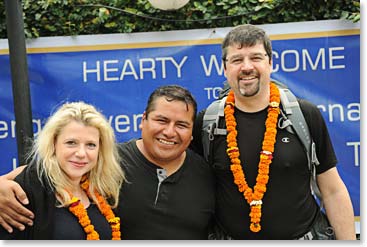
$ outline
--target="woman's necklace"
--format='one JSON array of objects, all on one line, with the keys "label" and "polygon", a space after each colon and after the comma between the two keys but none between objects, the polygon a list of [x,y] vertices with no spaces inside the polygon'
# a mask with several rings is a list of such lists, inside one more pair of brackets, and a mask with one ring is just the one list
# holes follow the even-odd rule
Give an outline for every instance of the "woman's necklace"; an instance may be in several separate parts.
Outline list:
[{"label": "woman's necklace", "polygon": [[[71,196],[71,201],[69,207],[69,211],[77,217],[80,224],[83,228],[87,236],[87,240],[100,240],[99,235],[96,231],[90,219],[84,206],[78,198],[74,196]],[[112,240],[121,240],[120,223],[120,218],[115,216],[110,206],[102,196],[96,191],[94,192],[98,202],[98,207],[100,211],[104,216],[107,220],[112,230]],[[81,181],[81,185],[82,189],[86,192],[89,198],[91,198],[89,191],[89,180],[84,176]]]},{"label": "woman's necklace", "polygon": [[265,124],[266,128],[262,145],[262,150],[260,153],[260,159],[258,167],[258,174],[256,180],[256,184],[253,189],[248,186],[243,169],[242,170],[241,162],[239,158],[240,154],[237,142],[236,120],[234,115],[235,103],[234,94],[232,90],[229,93],[226,101],[226,105],[224,110],[227,130],[227,153],[231,161],[231,165],[230,168],[234,177],[234,182],[238,187],[238,189],[244,196],[251,209],[250,216],[251,220],[250,229],[253,232],[258,232],[262,229],[260,224],[261,216],[262,199],[264,195],[269,178],[269,167],[272,161],[277,131],[277,122],[280,111],[279,104],[280,106],[280,95],[279,90],[274,83],[270,83],[270,94],[268,112],[267,118]]}]

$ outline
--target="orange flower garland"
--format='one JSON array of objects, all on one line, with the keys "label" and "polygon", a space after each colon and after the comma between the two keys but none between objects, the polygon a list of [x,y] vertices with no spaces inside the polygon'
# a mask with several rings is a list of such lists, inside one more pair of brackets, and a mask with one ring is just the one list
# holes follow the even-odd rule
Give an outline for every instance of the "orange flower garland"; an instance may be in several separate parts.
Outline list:
[{"label": "orange flower garland", "polygon": [[253,189],[248,186],[243,169],[242,170],[241,162],[239,158],[240,154],[237,142],[236,120],[234,114],[235,99],[232,89],[229,93],[226,101],[226,105],[224,110],[227,130],[228,131],[227,138],[227,153],[231,161],[231,165],[230,168],[234,177],[234,183],[238,186],[238,190],[243,194],[248,204],[250,205],[251,211],[249,215],[251,219],[250,230],[253,232],[258,232],[262,229],[260,224],[261,216],[262,199],[264,195],[269,178],[269,167],[272,161],[277,131],[277,122],[280,111],[279,104],[280,106],[280,95],[279,90],[274,83],[270,83],[270,93],[268,113],[265,124],[266,128],[262,145],[262,150],[260,153],[260,160],[258,166],[258,174],[256,180],[256,184]]},{"label": "orange flower garland", "polygon": [[[80,223],[87,235],[87,240],[99,240],[99,234],[95,230],[93,225],[92,225],[86,210],[80,200],[76,197],[72,196],[72,198],[69,207],[69,211],[75,215],[78,219]],[[100,211],[105,217],[110,225],[112,230],[112,240],[121,240],[120,223],[120,218],[115,216],[110,206],[102,196],[95,190],[95,195],[97,199],[98,203],[98,207]],[[89,190],[89,179],[83,178],[81,182],[81,186],[87,194],[90,199],[91,197]]]}]

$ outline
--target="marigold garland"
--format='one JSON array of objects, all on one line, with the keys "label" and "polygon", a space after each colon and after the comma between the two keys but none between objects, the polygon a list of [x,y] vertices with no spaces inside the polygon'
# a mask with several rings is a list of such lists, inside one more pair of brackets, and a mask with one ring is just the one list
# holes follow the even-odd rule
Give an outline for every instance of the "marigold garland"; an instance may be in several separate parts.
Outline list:
[{"label": "marigold garland", "polygon": [[259,232],[261,229],[260,220],[261,222],[261,215],[262,199],[264,195],[269,178],[269,168],[272,161],[277,131],[277,122],[280,111],[279,104],[280,106],[280,95],[279,90],[274,83],[270,83],[270,94],[268,112],[267,118],[265,124],[266,128],[262,145],[262,150],[260,153],[260,160],[258,166],[258,174],[256,179],[256,183],[253,189],[248,186],[243,169],[242,170],[241,162],[239,158],[240,154],[237,142],[237,132],[236,128],[237,124],[234,114],[235,104],[234,92],[231,90],[228,95],[224,112],[225,113],[226,127],[228,132],[227,137],[227,153],[231,161],[231,165],[230,168],[233,174],[235,184],[237,185],[238,189],[244,196],[251,209],[249,215],[251,219],[250,230],[253,232]]},{"label": "marigold garland", "polygon": [[[69,211],[75,215],[78,219],[80,224],[83,228],[87,235],[87,240],[100,240],[99,235],[96,231],[91,223],[90,219],[84,206],[81,202],[77,197],[72,196],[69,207]],[[94,192],[98,202],[98,207],[100,211],[104,216],[107,220],[110,225],[112,232],[112,240],[121,240],[120,222],[120,218],[115,216],[110,206],[102,196],[96,191]],[[91,198],[91,195],[89,191],[89,180],[85,177],[82,178],[81,185],[82,189],[86,192],[89,198]]]}]

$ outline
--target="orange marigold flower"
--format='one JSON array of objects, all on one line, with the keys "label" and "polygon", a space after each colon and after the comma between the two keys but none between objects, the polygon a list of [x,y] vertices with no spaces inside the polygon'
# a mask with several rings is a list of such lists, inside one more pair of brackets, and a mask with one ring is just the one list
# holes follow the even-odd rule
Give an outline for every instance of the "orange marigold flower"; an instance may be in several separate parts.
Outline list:
[{"label": "orange marigold flower", "polygon": [[259,232],[261,229],[260,223],[251,223],[250,228],[251,231],[254,232]]},{"label": "orange marigold flower", "polygon": [[87,240],[99,240],[99,234],[95,231],[87,235]]}]

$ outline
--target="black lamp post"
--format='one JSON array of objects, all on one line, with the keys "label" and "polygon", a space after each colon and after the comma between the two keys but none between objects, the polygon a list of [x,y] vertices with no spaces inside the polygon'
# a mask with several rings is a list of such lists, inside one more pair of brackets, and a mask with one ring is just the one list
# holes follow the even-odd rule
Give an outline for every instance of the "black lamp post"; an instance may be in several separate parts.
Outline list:
[{"label": "black lamp post", "polygon": [[25,42],[24,25],[23,21],[21,0],[4,0],[5,6],[9,49],[12,83],[13,97],[16,126],[16,132],[18,156],[19,164],[23,165],[26,161],[26,152],[33,138],[33,133],[32,116],[28,72],[26,48]]}]

